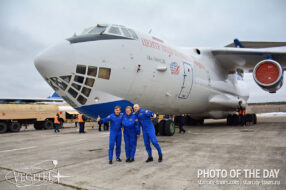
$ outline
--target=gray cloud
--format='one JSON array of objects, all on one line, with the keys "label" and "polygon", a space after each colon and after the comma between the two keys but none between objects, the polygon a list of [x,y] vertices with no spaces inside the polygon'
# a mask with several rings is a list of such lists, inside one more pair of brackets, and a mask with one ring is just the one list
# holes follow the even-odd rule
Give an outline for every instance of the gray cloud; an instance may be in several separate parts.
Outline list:
[{"label": "gray cloud", "polygon": [[[235,38],[252,41],[286,41],[286,11],[286,1],[280,0],[246,0],[236,1],[220,0],[216,1],[208,0],[191,0],[187,1],[181,0],[176,1],[166,0],[143,0],[133,1],[123,0],[119,1],[113,0],[108,1],[100,0],[51,0],[47,1],[29,0],[0,0],[0,68],[1,72],[0,79],[0,97],[8,96],[19,97],[46,97],[52,93],[51,89],[40,76],[33,65],[33,61],[36,54],[47,47],[70,36],[98,23],[115,23],[133,27],[141,31],[146,32],[152,29],[152,33],[170,43],[180,46],[202,46],[221,47],[229,43]],[[246,75],[245,79],[249,81],[251,92],[251,101],[264,101],[285,100],[286,94],[284,85],[276,95],[265,93],[255,84],[251,76]]]}]

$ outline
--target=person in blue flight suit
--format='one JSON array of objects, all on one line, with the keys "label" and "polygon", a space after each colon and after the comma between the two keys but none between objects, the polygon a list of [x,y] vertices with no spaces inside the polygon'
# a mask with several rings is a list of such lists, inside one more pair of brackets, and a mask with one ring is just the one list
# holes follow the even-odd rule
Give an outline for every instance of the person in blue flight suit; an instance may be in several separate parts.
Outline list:
[{"label": "person in blue flight suit", "polygon": [[122,124],[122,125],[124,129],[124,134],[125,148],[126,158],[126,162],[133,162],[134,160],[137,144],[137,134],[139,138],[140,132],[140,126],[139,126],[137,117],[135,113],[132,113],[132,108],[131,106],[127,106],[125,110],[126,113],[123,115]]},{"label": "person in blue flight suit", "polygon": [[100,122],[105,123],[110,122],[110,128],[109,147],[109,164],[112,164],[113,154],[115,144],[116,142],[116,161],[121,162],[120,156],[121,150],[121,144],[122,136],[121,125],[122,121],[123,113],[121,113],[121,108],[120,106],[116,106],[114,109],[114,113],[112,114],[111,114],[105,118],[101,118],[98,115],[97,122],[102,121]]},{"label": "person in blue flight suit", "polygon": [[137,104],[135,104],[133,108],[138,118],[139,124],[142,126],[143,136],[145,147],[148,154],[148,160],[147,158],[146,162],[153,162],[152,151],[150,144],[150,140],[156,149],[157,149],[159,157],[158,162],[162,162],[163,161],[163,157],[161,149],[156,137],[155,133],[155,129],[151,119],[151,116],[153,116],[153,112],[144,109],[140,109],[140,106]]}]

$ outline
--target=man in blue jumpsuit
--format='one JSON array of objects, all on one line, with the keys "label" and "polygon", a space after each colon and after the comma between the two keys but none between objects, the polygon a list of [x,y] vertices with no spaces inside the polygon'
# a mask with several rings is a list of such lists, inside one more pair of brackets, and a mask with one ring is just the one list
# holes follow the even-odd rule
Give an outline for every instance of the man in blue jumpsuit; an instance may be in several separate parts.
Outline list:
[{"label": "man in blue jumpsuit", "polygon": [[132,113],[132,107],[128,106],[126,108],[126,112],[123,116],[122,123],[122,125],[124,129],[124,136],[125,146],[126,158],[126,162],[132,162],[134,161],[137,144],[137,134],[139,137],[140,133],[140,126],[139,126],[137,117],[135,113]]},{"label": "man in blue jumpsuit", "polygon": [[162,162],[163,158],[162,152],[159,144],[156,137],[155,133],[155,129],[151,119],[151,117],[153,114],[153,112],[144,109],[140,109],[140,105],[136,104],[134,106],[134,111],[135,111],[138,118],[139,124],[142,126],[143,136],[145,147],[148,154],[148,158],[145,162],[149,162],[153,161],[151,145],[150,147],[150,140],[156,149],[157,149],[159,157],[158,162]]},{"label": "man in blue jumpsuit", "polygon": [[111,122],[110,123],[110,128],[109,147],[109,164],[112,164],[113,154],[115,144],[116,142],[116,161],[122,162],[121,161],[120,157],[121,149],[121,142],[122,138],[121,125],[123,115],[121,112],[121,108],[120,106],[116,106],[114,109],[114,113],[106,117],[101,119],[99,115],[96,122],[100,121],[103,123]]}]

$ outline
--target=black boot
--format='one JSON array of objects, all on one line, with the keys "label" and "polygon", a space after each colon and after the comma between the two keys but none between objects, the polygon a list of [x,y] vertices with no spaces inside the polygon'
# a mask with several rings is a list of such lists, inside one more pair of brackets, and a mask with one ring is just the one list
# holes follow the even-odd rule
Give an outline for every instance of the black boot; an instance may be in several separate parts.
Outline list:
[{"label": "black boot", "polygon": [[129,160],[129,162],[134,162],[135,161],[133,157],[132,159]]},{"label": "black boot", "polygon": [[109,164],[112,164],[112,160],[109,160]]},{"label": "black boot", "polygon": [[164,156],[160,155],[159,156],[158,162],[162,162],[163,161],[163,157]]},{"label": "black boot", "polygon": [[148,157],[147,161],[146,159],[147,164],[148,162],[152,162],[153,161],[153,157]]},{"label": "black boot", "polygon": [[120,162],[123,161],[119,158],[117,158],[116,161]]},{"label": "black boot", "polygon": [[128,158],[127,157],[126,162],[130,162],[130,158]]}]

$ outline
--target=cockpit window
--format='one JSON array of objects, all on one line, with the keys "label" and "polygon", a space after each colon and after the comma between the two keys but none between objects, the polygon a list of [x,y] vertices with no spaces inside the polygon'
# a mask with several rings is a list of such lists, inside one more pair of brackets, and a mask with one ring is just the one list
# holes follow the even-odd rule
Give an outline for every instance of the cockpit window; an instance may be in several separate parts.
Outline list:
[{"label": "cockpit window", "polygon": [[121,29],[125,37],[131,38],[132,36],[131,35],[126,28],[121,27]]},{"label": "cockpit window", "polygon": [[101,34],[106,30],[107,26],[102,25],[98,25],[94,27],[90,27],[83,30],[82,34]]},{"label": "cockpit window", "polygon": [[132,29],[128,29],[129,33],[131,34],[133,38],[137,40],[138,38],[138,36],[136,34]]},{"label": "cockpit window", "polygon": [[88,33],[93,34],[101,34],[106,30],[106,26],[102,26],[98,25],[97,26],[93,28],[93,29],[88,32]]},{"label": "cockpit window", "polygon": [[121,35],[121,33],[118,27],[110,27],[109,32],[110,33],[118,35]]},{"label": "cockpit window", "polygon": [[125,26],[117,25],[96,25],[95,27],[91,27],[86,29],[79,35],[74,35],[74,36],[67,39],[71,44],[75,43],[79,43],[93,41],[116,39],[125,40],[138,40],[138,37],[136,33],[133,29],[127,28]]}]

